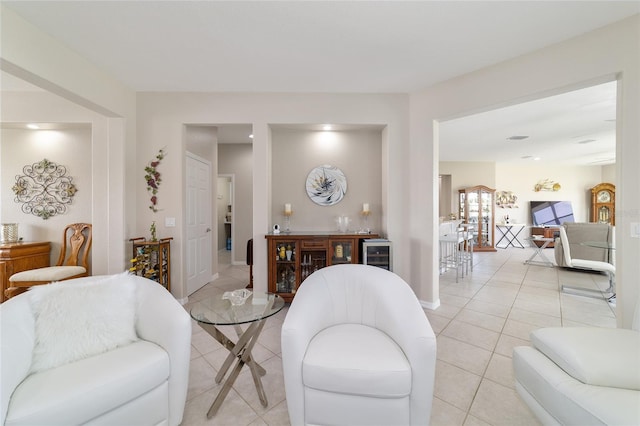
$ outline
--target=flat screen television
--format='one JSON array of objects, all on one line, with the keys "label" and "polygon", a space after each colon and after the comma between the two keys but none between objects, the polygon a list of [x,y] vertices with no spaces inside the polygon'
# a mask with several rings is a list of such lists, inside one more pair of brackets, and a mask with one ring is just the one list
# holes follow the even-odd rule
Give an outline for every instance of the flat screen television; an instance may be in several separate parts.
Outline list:
[{"label": "flat screen television", "polygon": [[560,225],[565,222],[575,222],[572,206],[570,201],[530,201],[532,220],[534,226],[547,226]]}]

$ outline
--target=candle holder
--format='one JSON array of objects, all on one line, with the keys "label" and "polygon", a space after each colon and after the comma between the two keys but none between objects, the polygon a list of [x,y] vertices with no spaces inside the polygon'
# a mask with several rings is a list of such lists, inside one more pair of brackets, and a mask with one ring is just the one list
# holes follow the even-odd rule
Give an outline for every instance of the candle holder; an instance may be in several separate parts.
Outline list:
[{"label": "candle holder", "polygon": [[285,224],[285,232],[290,232],[290,218],[292,214],[292,211],[286,211],[284,212]]},{"label": "candle holder", "polygon": [[370,217],[370,211],[366,210],[367,211],[363,210],[361,214],[363,218],[363,226],[360,232],[362,234],[371,234],[370,230],[368,220],[369,215]]}]

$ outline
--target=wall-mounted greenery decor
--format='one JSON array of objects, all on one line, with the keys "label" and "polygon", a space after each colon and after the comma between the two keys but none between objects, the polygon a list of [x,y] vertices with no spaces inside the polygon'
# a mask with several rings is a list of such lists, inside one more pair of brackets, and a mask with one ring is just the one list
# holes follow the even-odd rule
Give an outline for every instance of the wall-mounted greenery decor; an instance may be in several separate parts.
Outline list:
[{"label": "wall-mounted greenery decor", "polygon": [[147,186],[147,190],[151,195],[149,208],[155,213],[158,211],[157,206],[158,201],[157,196],[158,191],[161,181],[161,176],[157,169],[161,161],[164,157],[166,155],[164,150],[160,149],[154,160],[153,160],[144,168],[145,174],[144,178]]},{"label": "wall-mounted greenery decor", "polygon": [[15,202],[22,203],[22,211],[27,214],[32,214],[45,220],[56,215],[65,214],[68,203],[70,205],[77,190],[72,182],[73,178],[67,175],[66,167],[56,164],[44,158],[41,162],[23,166],[24,175],[16,175],[16,182],[12,189],[16,196]]}]

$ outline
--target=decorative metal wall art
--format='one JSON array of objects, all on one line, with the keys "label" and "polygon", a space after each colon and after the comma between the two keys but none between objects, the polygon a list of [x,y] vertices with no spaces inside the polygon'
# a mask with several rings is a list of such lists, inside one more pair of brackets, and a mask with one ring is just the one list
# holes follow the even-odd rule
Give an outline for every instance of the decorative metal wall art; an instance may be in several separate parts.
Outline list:
[{"label": "decorative metal wall art", "polygon": [[503,208],[518,208],[517,201],[517,196],[511,191],[497,191],[496,194],[496,206]]},{"label": "decorative metal wall art", "polygon": [[534,186],[534,190],[535,192],[546,191],[552,191],[556,192],[560,190],[561,189],[561,185],[560,184],[549,179],[545,179],[540,181]]},{"label": "decorative metal wall art", "polygon": [[45,220],[53,216],[66,213],[67,205],[71,204],[77,189],[72,182],[73,178],[67,175],[67,168],[45,159],[41,161],[23,167],[24,175],[16,175],[16,182],[12,189],[16,196],[14,201],[22,204],[21,210],[27,214],[32,214]]},{"label": "decorative metal wall art", "polygon": [[347,189],[347,179],[341,170],[336,167],[328,165],[323,165],[315,168],[308,174],[306,182],[306,191],[311,200],[317,204],[324,206],[329,206],[340,202],[346,193]]}]

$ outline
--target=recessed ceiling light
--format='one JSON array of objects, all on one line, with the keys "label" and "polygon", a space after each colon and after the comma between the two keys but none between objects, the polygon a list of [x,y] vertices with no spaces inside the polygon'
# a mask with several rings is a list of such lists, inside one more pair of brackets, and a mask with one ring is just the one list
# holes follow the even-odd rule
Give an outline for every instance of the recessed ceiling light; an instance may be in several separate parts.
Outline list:
[{"label": "recessed ceiling light", "polygon": [[507,140],[511,140],[516,141],[523,140],[529,138],[529,136],[523,135],[514,135],[509,137],[508,136]]},{"label": "recessed ceiling light", "polygon": [[255,135],[251,134],[250,133],[249,138],[253,139],[255,137],[253,136]]},{"label": "recessed ceiling light", "polygon": [[579,141],[576,143],[581,144],[586,144],[591,143],[597,141],[594,139],[587,139]]},{"label": "recessed ceiling light", "polygon": [[328,124],[324,124],[326,125],[323,125],[323,129],[324,131],[328,131],[332,130],[332,126]]},{"label": "recessed ceiling light", "polygon": [[538,161],[542,159],[539,157],[534,157],[533,159],[534,161]]},{"label": "recessed ceiling light", "polygon": [[36,124],[32,123],[28,123],[26,127],[29,129],[36,130],[41,128]]}]

